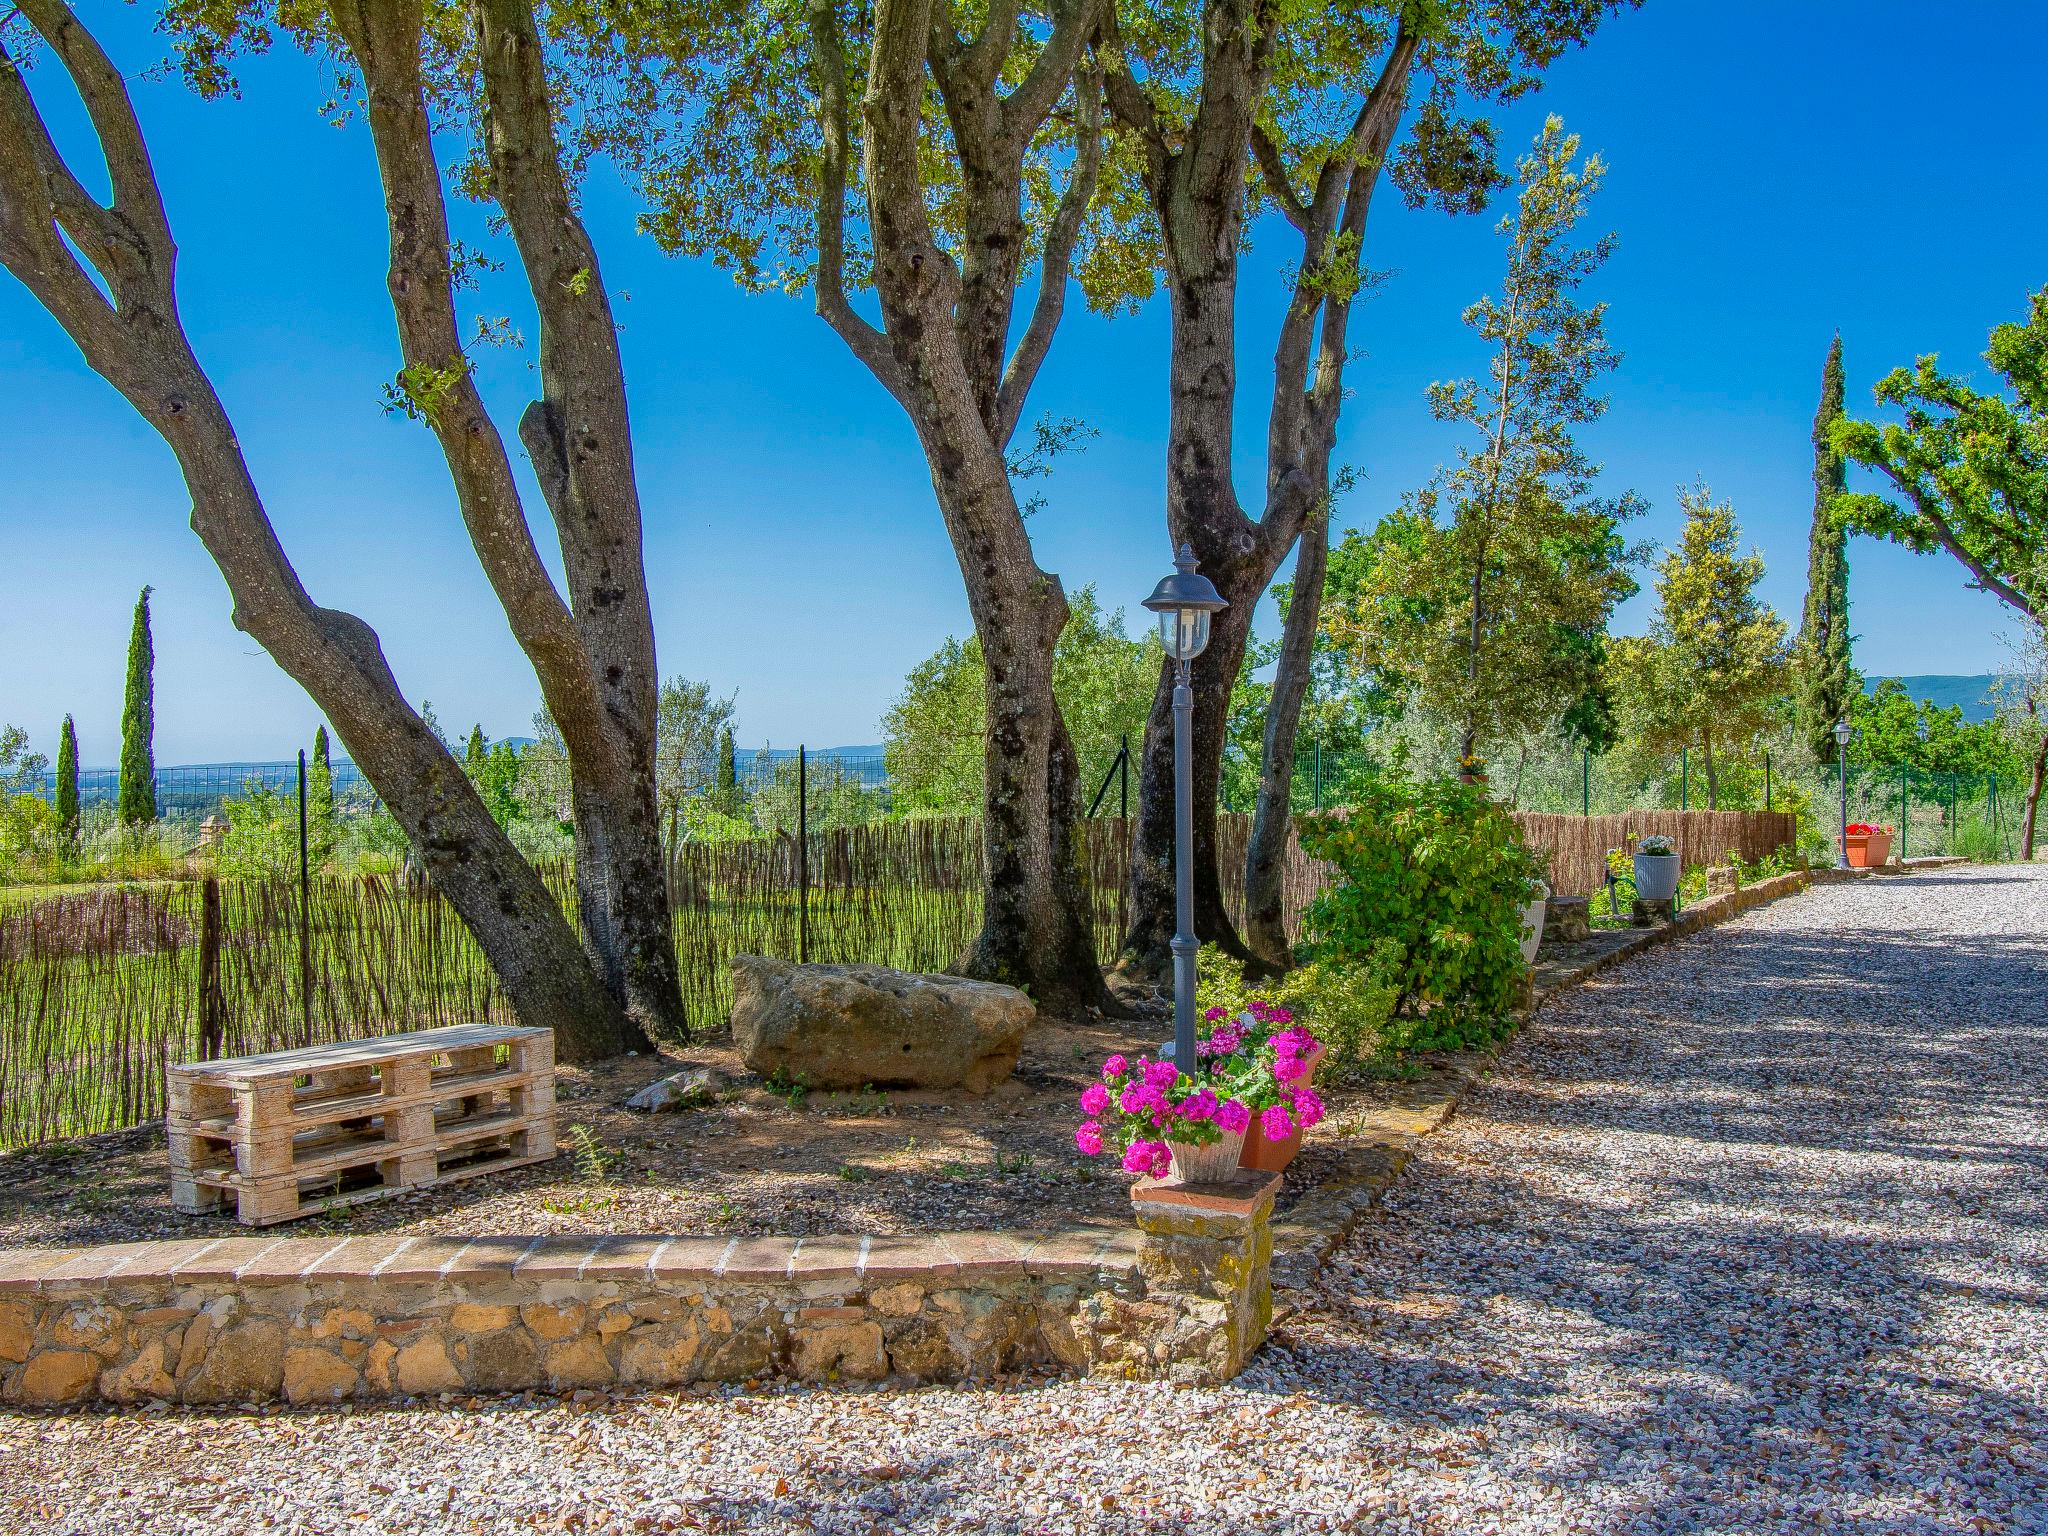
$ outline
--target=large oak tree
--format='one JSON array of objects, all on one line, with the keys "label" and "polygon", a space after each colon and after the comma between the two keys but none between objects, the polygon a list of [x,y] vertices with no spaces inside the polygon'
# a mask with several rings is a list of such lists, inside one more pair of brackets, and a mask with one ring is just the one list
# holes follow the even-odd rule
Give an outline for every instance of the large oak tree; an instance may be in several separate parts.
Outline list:
[{"label": "large oak tree", "polygon": [[[570,746],[581,938],[499,828],[450,753],[404,696],[367,623],[313,601],[280,545],[224,407],[189,342],[175,297],[175,243],[140,121],[119,69],[62,0],[21,0],[0,54],[0,258],[70,334],[88,360],[170,444],[193,500],[192,525],[229,583],[235,618],[317,702],[476,937],[522,1022],[555,1027],[565,1059],[591,1059],[683,1027],[655,809],[654,732],[655,666],[625,392],[612,312],[589,237],[574,206],[529,0],[481,0],[424,12],[419,0],[340,0],[329,10],[293,8],[284,21],[356,75],[382,181],[390,238],[388,280],[403,359],[396,394],[438,437],[471,541]],[[505,220],[538,315],[540,394],[519,425],[561,543],[569,593],[557,591],[536,549],[505,440],[483,405],[461,342],[455,298],[462,263],[451,240],[435,128],[468,125],[477,146],[471,176]],[[112,183],[111,202],[95,198],[50,137],[21,65],[21,50],[43,44],[83,99]],[[269,40],[267,12],[231,3],[177,5],[168,16],[190,78],[202,91],[227,89],[233,53]],[[245,192],[244,211],[258,217],[259,195]]]}]

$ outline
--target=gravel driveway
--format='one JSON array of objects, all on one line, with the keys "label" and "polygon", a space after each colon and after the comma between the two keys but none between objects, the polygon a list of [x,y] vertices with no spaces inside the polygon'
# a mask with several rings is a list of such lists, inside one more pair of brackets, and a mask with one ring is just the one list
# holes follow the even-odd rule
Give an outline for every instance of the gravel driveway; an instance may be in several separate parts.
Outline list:
[{"label": "gravel driveway", "polygon": [[871,1532],[1854,1532],[2048,1533],[2048,869],[1987,868],[1823,887],[1635,961],[1554,1004],[1506,1053],[1496,1076],[1419,1154],[1386,1211],[1329,1273],[1320,1305],[1292,1320],[1244,1378],[1215,1393],[1087,1383],[983,1390],[672,1396],[616,1403],[485,1402],[472,1409],[0,1419],[0,1528],[56,1532],[458,1532],[538,1529]]}]

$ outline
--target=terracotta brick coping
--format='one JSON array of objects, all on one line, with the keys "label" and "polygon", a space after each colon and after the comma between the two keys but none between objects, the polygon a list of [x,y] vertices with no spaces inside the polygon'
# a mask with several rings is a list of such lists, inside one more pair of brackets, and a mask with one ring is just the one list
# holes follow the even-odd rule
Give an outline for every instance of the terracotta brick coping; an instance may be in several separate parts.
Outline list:
[{"label": "terracotta brick coping", "polygon": [[1063,1281],[1084,1277],[1126,1278],[1136,1270],[1139,1234],[1125,1227],[1078,1226],[1047,1232],[808,1237],[580,1236],[228,1238],[127,1243],[85,1248],[0,1249],[0,1293],[50,1293],[133,1284],[233,1283],[239,1287],[368,1281],[393,1285],[500,1280],[753,1284],[975,1279],[1011,1276]]},{"label": "terracotta brick coping", "polygon": [[1207,1183],[1173,1184],[1147,1178],[1139,1180],[1131,1189],[1132,1204],[1183,1207],[1210,1214],[1249,1216],[1265,1201],[1276,1197],[1284,1181],[1281,1175],[1242,1170],[1235,1178]]}]

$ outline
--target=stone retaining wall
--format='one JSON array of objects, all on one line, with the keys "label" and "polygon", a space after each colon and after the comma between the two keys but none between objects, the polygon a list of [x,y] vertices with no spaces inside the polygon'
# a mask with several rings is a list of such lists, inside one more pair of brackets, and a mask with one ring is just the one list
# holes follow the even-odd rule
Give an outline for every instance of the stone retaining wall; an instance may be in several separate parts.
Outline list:
[{"label": "stone retaining wall", "polygon": [[1279,1179],[1259,1175],[1236,1185],[1134,1190],[1139,1228],[1078,1227],[1047,1235],[951,1234],[930,1237],[740,1238],[469,1238],[227,1239],[0,1252],[0,1399],[34,1407],[159,1400],[198,1404],[276,1400],[316,1403],[460,1392],[671,1387],[697,1381],[961,1380],[1024,1369],[1210,1382],[1233,1376],[1264,1336],[1270,1312],[1270,1214]]}]

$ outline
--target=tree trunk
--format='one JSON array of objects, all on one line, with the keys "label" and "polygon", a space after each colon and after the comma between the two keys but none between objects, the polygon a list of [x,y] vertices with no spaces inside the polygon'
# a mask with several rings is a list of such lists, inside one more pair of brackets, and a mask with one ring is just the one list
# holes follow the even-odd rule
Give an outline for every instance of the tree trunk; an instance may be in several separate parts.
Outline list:
[{"label": "tree trunk", "polygon": [[1280,654],[1267,710],[1259,787],[1245,869],[1245,936],[1251,950],[1270,967],[1283,968],[1290,962],[1290,940],[1284,920],[1284,874],[1293,825],[1291,799],[1300,712],[1311,681],[1314,645],[1319,622],[1328,548],[1328,514],[1308,518],[1298,539],[1292,597],[1283,629]]},{"label": "tree trunk", "polygon": [[[985,872],[983,925],[957,963],[961,973],[1023,987],[1042,1010],[1059,1015],[1108,1005],[1079,866],[1079,762],[1052,690],[1053,645],[1065,619],[1052,620],[1050,606],[1067,607],[1056,583],[1032,605],[1047,610],[1034,624],[983,626],[987,720],[983,825]],[[995,607],[1012,607],[1014,595],[996,597]]]},{"label": "tree trunk", "polygon": [[2048,779],[2048,732],[2044,734],[2033,761],[2030,782],[2026,799],[2020,860],[2030,862],[2033,857],[2038,809],[2044,789],[2044,779]]}]

